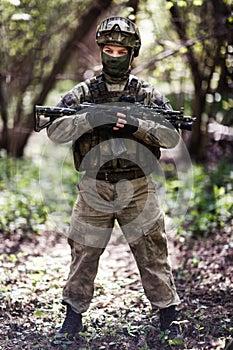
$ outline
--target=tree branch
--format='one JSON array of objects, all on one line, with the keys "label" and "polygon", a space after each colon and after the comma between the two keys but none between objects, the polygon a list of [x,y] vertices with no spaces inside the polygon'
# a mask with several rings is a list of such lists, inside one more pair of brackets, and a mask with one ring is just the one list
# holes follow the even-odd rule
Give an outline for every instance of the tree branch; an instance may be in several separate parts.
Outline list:
[{"label": "tree branch", "polygon": [[76,28],[73,32],[70,38],[66,43],[64,47],[62,48],[58,59],[55,63],[52,70],[48,76],[44,80],[42,83],[42,89],[38,96],[35,99],[35,104],[43,104],[44,101],[48,93],[53,87],[56,81],[56,75],[64,69],[70,58],[71,53],[76,43],[82,40],[88,33],[95,22],[97,17],[99,17],[102,12],[108,8],[111,4],[112,0],[93,0],[92,4],[90,4],[87,11],[83,13],[79,19],[78,24]]},{"label": "tree branch", "polygon": [[148,61],[148,62],[139,66],[138,66],[132,70],[132,74],[136,74],[139,73],[144,70],[154,66],[156,62],[163,60],[168,57],[172,56],[179,52],[182,48],[186,47],[190,47],[196,43],[198,41],[200,42],[205,40],[206,39],[210,37],[208,36],[203,36],[199,38],[190,39],[183,43],[176,46],[176,49],[167,49],[159,53]]}]

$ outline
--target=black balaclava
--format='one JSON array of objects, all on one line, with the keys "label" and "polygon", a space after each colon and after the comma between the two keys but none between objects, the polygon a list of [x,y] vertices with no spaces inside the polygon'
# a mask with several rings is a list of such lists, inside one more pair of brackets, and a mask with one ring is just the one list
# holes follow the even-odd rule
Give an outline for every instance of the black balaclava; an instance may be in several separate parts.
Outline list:
[{"label": "black balaclava", "polygon": [[123,56],[117,57],[113,57],[103,52],[103,47],[101,50],[101,56],[103,68],[103,72],[106,76],[106,80],[111,83],[115,83],[128,79],[131,69],[131,63],[133,58],[132,51],[132,50],[128,48],[128,54]]}]

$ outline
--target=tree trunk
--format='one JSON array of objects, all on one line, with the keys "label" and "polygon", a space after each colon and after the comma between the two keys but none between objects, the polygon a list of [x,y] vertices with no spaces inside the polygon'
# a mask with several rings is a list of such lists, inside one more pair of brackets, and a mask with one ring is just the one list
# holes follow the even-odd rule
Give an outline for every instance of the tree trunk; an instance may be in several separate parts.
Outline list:
[{"label": "tree trunk", "polygon": [[1,74],[0,75],[0,113],[2,117],[3,125],[2,132],[0,135],[0,148],[8,149],[7,148],[8,135],[7,122],[8,118],[7,109],[7,102],[4,91],[3,82],[4,80]]},{"label": "tree trunk", "polygon": [[[54,86],[56,82],[56,75],[64,70],[70,59],[76,43],[80,42],[88,33],[96,22],[96,20],[101,14],[104,11],[112,4],[112,0],[100,0],[96,1],[94,0],[87,10],[79,17],[77,26],[64,46],[60,51],[60,55],[57,60],[48,76],[44,80],[42,83],[42,88],[32,103],[32,106],[37,105],[43,105],[48,94]],[[13,129],[7,131],[7,143],[5,143],[8,155],[18,158],[23,156],[23,152],[29,138],[33,130],[33,108],[31,113],[23,116],[23,112],[21,109],[20,115],[17,115],[16,122]],[[23,117],[23,123],[22,120],[22,115]]]},{"label": "tree trunk", "polygon": [[48,77],[44,80],[42,89],[39,95],[36,97],[35,104],[43,104],[46,98],[48,93],[54,86],[56,82],[56,75],[63,70],[66,66],[70,59],[71,54],[74,49],[75,44],[83,40],[83,39],[88,33],[96,22],[96,18],[100,16],[101,12],[107,9],[111,5],[112,0],[98,0],[97,2],[95,1],[91,4],[88,10],[79,18],[78,25],[61,51],[60,55],[51,72]]},{"label": "tree trunk", "polygon": [[8,130],[8,154],[15,158],[19,158],[23,157],[25,147],[32,132],[32,130],[30,129],[22,129],[21,127],[17,127]]},{"label": "tree trunk", "polygon": [[198,162],[200,161],[204,161],[205,159],[205,139],[204,134],[201,130],[201,116],[204,111],[205,107],[205,92],[204,94],[201,88],[201,87],[195,89],[194,103],[193,110],[193,115],[198,118],[197,119],[195,123],[193,123],[192,133],[191,134],[189,147],[189,151],[192,159],[193,159]]}]

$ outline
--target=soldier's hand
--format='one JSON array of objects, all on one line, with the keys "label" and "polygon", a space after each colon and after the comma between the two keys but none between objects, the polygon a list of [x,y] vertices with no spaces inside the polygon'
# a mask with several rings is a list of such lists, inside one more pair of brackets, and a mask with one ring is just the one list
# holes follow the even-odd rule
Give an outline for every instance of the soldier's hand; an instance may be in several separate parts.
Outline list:
[{"label": "soldier's hand", "polygon": [[87,119],[92,128],[99,127],[104,126],[102,127],[112,128],[116,125],[118,121],[118,118],[115,114],[115,116],[110,112],[105,110],[93,109],[93,110],[87,113]]},{"label": "soldier's hand", "polygon": [[119,112],[115,109],[111,108],[101,108],[103,107],[97,105],[96,107],[90,110],[91,109],[88,110],[87,115],[87,119],[92,128],[99,127],[100,127],[110,128],[116,131],[127,133],[132,133],[136,131],[137,131],[139,123],[137,118],[134,117],[130,115],[127,115],[123,113]]},{"label": "soldier's hand", "polygon": [[126,115],[121,113],[117,113],[118,118],[119,117],[116,127],[113,128],[113,130],[120,130],[121,132],[128,133],[133,133],[137,131],[139,123],[138,119],[130,115]]},{"label": "soldier's hand", "polygon": [[117,131],[124,128],[125,124],[127,123],[126,119],[126,115],[122,113],[118,112],[117,115],[117,121],[116,126],[113,127],[113,130]]}]

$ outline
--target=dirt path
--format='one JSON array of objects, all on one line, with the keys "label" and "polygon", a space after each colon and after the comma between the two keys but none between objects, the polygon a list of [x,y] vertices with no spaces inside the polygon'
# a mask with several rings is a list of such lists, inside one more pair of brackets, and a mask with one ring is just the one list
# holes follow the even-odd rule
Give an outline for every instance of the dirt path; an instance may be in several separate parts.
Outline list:
[{"label": "dirt path", "polygon": [[159,331],[157,315],[151,316],[149,303],[144,295],[135,263],[124,239],[116,231],[100,260],[100,266],[96,282],[95,298],[88,312],[84,315],[85,331],[75,344],[58,344],[52,347],[50,342],[59,327],[63,317],[64,308],[60,303],[62,289],[69,269],[70,253],[65,237],[51,232],[45,232],[39,236],[29,236],[17,246],[18,238],[10,239],[5,235],[2,236],[1,249],[2,253],[0,269],[2,280],[1,292],[0,349],[72,349],[133,349],[149,349],[164,350],[174,348],[194,350],[223,349],[225,342],[233,334],[232,319],[233,312],[232,273],[233,251],[230,230],[207,240],[179,243],[170,239],[170,251],[173,257],[174,273],[178,290],[182,300],[180,315],[181,324],[184,335],[183,345],[177,346],[169,346]]}]

